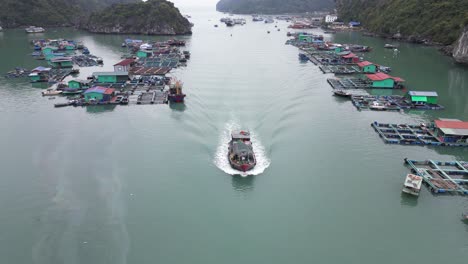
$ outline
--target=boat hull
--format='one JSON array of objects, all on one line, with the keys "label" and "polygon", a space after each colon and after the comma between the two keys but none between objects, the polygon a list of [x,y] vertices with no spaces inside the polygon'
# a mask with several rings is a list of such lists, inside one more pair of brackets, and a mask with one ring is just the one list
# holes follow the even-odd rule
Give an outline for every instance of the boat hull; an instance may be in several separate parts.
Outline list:
[{"label": "boat hull", "polygon": [[256,165],[256,163],[244,164],[238,164],[234,162],[231,160],[229,160],[230,164],[232,168],[239,171],[246,172],[252,170]]},{"label": "boat hull", "polygon": [[182,95],[169,95],[168,98],[171,103],[183,103],[184,101],[185,96],[187,95],[183,94],[180,94]]}]

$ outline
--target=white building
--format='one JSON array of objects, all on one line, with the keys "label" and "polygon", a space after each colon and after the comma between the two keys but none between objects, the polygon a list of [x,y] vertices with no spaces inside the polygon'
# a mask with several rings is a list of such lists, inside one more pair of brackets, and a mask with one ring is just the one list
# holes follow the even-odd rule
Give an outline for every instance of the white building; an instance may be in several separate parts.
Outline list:
[{"label": "white building", "polygon": [[338,18],[336,15],[326,15],[325,20],[326,23],[331,23],[335,22]]}]

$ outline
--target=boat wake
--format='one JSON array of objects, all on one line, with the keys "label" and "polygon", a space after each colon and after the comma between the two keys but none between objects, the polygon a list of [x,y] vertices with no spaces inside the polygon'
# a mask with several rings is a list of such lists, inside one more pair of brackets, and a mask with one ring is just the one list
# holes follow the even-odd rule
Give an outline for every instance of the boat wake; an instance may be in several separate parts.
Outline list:
[{"label": "boat wake", "polygon": [[239,175],[243,177],[246,177],[250,175],[258,175],[264,172],[266,168],[268,168],[270,164],[270,161],[266,155],[265,149],[256,135],[253,131],[250,131],[251,135],[251,140],[253,148],[257,162],[256,166],[251,170],[246,172],[242,172],[234,169],[230,166],[228,158],[228,150],[229,142],[231,139],[230,131],[242,129],[241,127],[234,123],[227,123],[224,130],[221,135],[220,142],[215,155],[214,160],[214,164],[220,169],[226,173],[232,175]]}]

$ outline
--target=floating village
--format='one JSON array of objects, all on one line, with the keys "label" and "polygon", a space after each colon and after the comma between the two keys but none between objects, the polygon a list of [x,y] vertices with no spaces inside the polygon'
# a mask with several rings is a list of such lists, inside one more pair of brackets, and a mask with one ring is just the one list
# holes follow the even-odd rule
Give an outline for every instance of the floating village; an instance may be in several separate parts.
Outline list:
[{"label": "floating village", "polygon": [[80,72],[79,68],[97,66],[104,63],[102,58],[92,55],[88,48],[82,43],[71,40],[59,39],[39,39],[31,41],[32,51],[31,56],[36,59],[44,61],[47,65],[34,68],[30,70],[19,67],[7,73],[5,78],[28,78],[31,83],[44,83],[49,87],[41,92],[42,96],[47,96],[51,99],[60,98],[67,99],[63,102],[54,104],[55,107],[99,105],[157,104],[184,103],[183,83],[176,78],[166,76],[175,68],[184,66],[190,58],[190,51],[180,49],[185,46],[185,41],[171,40],[164,42],[154,42],[131,39],[126,39],[122,44],[122,48],[127,49],[121,61],[113,65],[114,71],[96,72],[84,79],[74,79],[64,82],[65,78],[69,76],[75,76]]},{"label": "floating village", "polygon": [[[318,66],[324,74],[333,74],[334,78],[327,78],[327,82],[332,87],[332,95],[348,100],[360,111],[364,110],[377,111],[396,111],[403,112],[410,109],[427,110],[441,110],[445,108],[438,103],[438,94],[434,91],[411,90],[411,87],[407,87],[403,78],[391,75],[392,68],[363,59],[365,53],[372,52],[372,47],[354,44],[335,43],[324,40],[323,35],[319,35],[308,32],[287,32],[289,38],[285,44],[294,46],[300,49],[298,59],[305,63],[310,62]],[[440,118],[428,123],[410,124],[394,124],[374,121],[371,126],[386,144],[417,145],[425,145],[437,147],[468,147],[468,122],[456,119]],[[402,192],[418,198],[423,183],[435,194],[445,194],[468,195],[468,161],[436,161],[432,160],[418,161],[405,158],[404,161],[409,171],[404,180]],[[368,91],[372,89],[387,89],[404,91],[404,95],[371,95]],[[399,52],[396,46],[387,44],[383,48],[392,49],[395,55]],[[350,27],[360,26],[359,22],[354,22]],[[292,28],[300,28],[295,21]],[[311,28],[309,25],[302,28]]]}]

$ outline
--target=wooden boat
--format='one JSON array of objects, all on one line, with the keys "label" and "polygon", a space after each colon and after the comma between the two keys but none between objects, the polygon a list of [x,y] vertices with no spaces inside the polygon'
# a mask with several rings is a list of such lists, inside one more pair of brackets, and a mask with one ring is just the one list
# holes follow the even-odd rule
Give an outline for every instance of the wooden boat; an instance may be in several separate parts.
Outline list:
[{"label": "wooden boat", "polygon": [[42,96],[53,96],[62,94],[62,91],[57,90],[49,88],[50,89],[48,89],[44,91],[42,91]]},{"label": "wooden boat", "polygon": [[253,150],[252,142],[250,140],[250,131],[233,131],[231,134],[231,141],[229,142],[228,157],[231,167],[235,169],[240,171],[245,172],[254,168],[256,164],[256,159]]},{"label": "wooden boat", "polygon": [[386,44],[385,43],[384,48],[391,49],[397,48],[397,46],[392,44]]},{"label": "wooden boat", "polygon": [[415,196],[419,196],[420,191],[422,184],[423,178],[420,176],[412,174],[407,174],[402,191],[402,192]]},{"label": "wooden boat", "polygon": [[462,213],[462,220],[468,223],[468,212],[464,213]]},{"label": "wooden boat", "polygon": [[336,96],[342,97],[349,98],[353,95],[352,94],[344,91],[342,90],[334,90],[333,93]]},{"label": "wooden boat", "polygon": [[26,33],[40,33],[45,32],[45,29],[41,27],[29,26],[31,27],[29,27],[25,29]]}]

